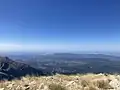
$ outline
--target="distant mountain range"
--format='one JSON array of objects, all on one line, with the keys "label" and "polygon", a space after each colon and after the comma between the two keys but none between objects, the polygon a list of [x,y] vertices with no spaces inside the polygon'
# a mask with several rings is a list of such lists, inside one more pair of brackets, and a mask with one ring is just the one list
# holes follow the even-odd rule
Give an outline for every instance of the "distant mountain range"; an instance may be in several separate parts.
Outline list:
[{"label": "distant mountain range", "polygon": [[0,80],[4,79],[8,79],[9,80],[15,78],[20,78],[21,76],[30,75],[43,75],[43,72],[40,70],[34,68],[26,64],[15,61],[12,60],[7,57],[0,57]]},{"label": "distant mountain range", "polygon": [[65,53],[53,53],[55,54],[50,54],[34,55],[20,56],[16,56],[14,57],[13,55],[12,58],[14,58],[15,59],[16,58],[16,60],[27,64],[35,68],[36,68],[40,69],[46,73],[57,73],[68,74],[85,73],[120,73],[120,57],[116,56],[100,54],[81,54]]},{"label": "distant mountain range", "polygon": [[83,54],[69,53],[55,53],[51,54],[23,54],[13,55],[15,54],[11,55],[6,55],[13,59],[15,59],[20,60],[18,59],[26,60],[30,60],[32,58],[48,57],[51,57],[58,58],[56,57],[60,58],[58,57],[63,58],[72,58],[76,59],[85,58],[102,58],[112,60],[120,60],[120,55],[116,56],[115,55],[103,54]]},{"label": "distant mountain range", "polygon": [[0,79],[6,78],[9,79],[15,78],[19,78],[22,76],[35,74],[33,75],[49,75],[57,73],[68,74],[86,73],[120,73],[120,57],[116,56],[100,54],[82,54],[64,53],[53,53],[55,54],[51,54],[31,55],[16,55],[8,56],[11,58],[5,57],[0,57]]}]

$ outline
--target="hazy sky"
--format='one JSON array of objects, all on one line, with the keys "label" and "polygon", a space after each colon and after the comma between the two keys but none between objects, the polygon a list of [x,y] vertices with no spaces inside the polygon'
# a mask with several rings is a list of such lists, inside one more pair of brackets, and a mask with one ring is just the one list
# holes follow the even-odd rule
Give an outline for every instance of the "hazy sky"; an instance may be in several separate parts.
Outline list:
[{"label": "hazy sky", "polygon": [[0,0],[0,51],[39,51],[43,50],[69,51],[73,50],[82,51],[92,50],[93,51],[120,51],[120,0]]}]

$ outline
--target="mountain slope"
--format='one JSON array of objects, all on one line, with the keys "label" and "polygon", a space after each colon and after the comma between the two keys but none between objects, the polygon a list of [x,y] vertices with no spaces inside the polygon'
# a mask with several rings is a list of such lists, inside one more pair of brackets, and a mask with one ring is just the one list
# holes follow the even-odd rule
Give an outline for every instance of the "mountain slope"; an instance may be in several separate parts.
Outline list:
[{"label": "mountain slope", "polygon": [[40,70],[34,68],[26,64],[18,62],[16,62],[12,60],[7,57],[0,57],[0,80],[3,79],[7,79],[18,78],[22,76],[29,75],[43,75],[43,72]]}]

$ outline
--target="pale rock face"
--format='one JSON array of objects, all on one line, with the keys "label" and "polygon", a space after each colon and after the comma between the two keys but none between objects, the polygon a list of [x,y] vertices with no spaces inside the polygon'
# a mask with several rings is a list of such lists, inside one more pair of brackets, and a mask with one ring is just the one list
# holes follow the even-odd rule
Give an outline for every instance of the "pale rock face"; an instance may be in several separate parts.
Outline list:
[{"label": "pale rock face", "polygon": [[49,90],[48,86],[46,85],[45,85],[43,90]]},{"label": "pale rock face", "polygon": [[6,90],[4,88],[0,88],[0,90]]},{"label": "pale rock face", "polygon": [[35,81],[31,81],[33,82],[29,83],[29,85],[35,85],[37,83]]},{"label": "pale rock face", "polygon": [[111,76],[110,77],[112,81],[111,80],[110,85],[115,89],[110,89],[113,90],[120,90],[120,76],[115,76],[117,77]]},{"label": "pale rock face", "polygon": [[76,82],[73,81],[71,81],[65,86],[69,86],[73,84],[74,83]]}]

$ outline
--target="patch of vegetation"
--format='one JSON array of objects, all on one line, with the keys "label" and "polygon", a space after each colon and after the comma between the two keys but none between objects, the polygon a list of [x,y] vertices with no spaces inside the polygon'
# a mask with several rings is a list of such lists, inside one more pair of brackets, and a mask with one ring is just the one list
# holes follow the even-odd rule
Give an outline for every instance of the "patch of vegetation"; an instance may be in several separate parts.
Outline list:
[{"label": "patch of vegetation", "polygon": [[50,84],[49,87],[50,90],[66,90],[66,88],[60,85],[56,84]]}]

